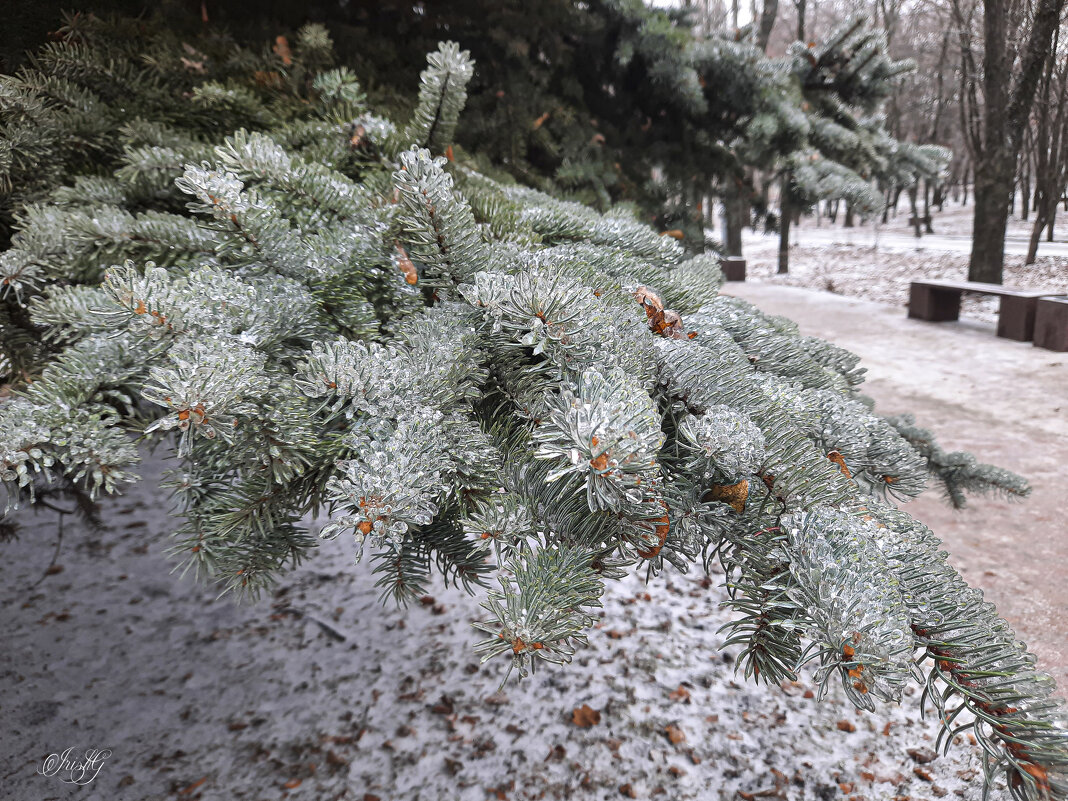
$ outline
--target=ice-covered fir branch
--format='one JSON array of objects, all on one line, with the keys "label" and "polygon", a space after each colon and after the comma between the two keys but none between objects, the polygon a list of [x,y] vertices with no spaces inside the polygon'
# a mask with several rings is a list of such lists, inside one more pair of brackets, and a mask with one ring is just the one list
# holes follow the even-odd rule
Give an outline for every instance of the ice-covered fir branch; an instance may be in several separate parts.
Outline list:
[{"label": "ice-covered fir branch", "polygon": [[442,42],[437,52],[427,55],[428,67],[421,73],[419,98],[411,119],[404,133],[404,139],[406,143],[440,154],[451,142],[459,117],[467,98],[466,87],[473,74],[474,64],[466,50],[461,51],[459,45],[453,42]]}]

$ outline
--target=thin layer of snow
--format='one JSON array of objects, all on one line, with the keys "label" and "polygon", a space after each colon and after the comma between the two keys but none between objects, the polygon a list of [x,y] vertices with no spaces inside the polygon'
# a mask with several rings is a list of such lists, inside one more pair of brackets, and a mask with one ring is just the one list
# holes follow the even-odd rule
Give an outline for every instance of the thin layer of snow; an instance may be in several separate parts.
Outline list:
[{"label": "thin layer of snow", "polygon": [[[908,303],[910,281],[921,278],[967,279],[968,255],[961,253],[951,253],[925,250],[906,252],[841,244],[802,245],[791,248],[789,274],[777,275],[777,237],[750,238],[746,243],[747,279],[823,290],[905,308]],[[1004,285],[1022,288],[1047,290],[1052,294],[1068,294],[1068,259],[1042,256],[1032,265],[1023,265],[1023,256],[1006,256]],[[961,318],[996,322],[999,301],[996,297],[967,294],[962,297]]]},{"label": "thin layer of snow", "polygon": [[[24,515],[21,539],[4,544],[0,670],[0,779],[5,799],[277,799],[597,799],[625,797],[687,799],[781,798],[799,800],[981,798],[979,751],[965,740],[927,765],[906,751],[933,748],[936,726],[932,716],[921,720],[915,686],[902,704],[871,714],[855,711],[836,689],[822,704],[811,698],[812,680],[772,687],[753,685],[734,673],[735,648],[723,649],[720,575],[666,575],[646,583],[634,577],[608,589],[602,623],[572,666],[541,669],[530,679],[500,686],[506,667],[501,661],[480,665],[471,650],[479,635],[469,626],[481,613],[474,598],[435,583],[425,601],[405,611],[379,605],[369,567],[352,565],[352,545],[343,538],[323,543],[316,557],[283,578],[273,595],[242,606],[168,570],[165,509],[154,486],[161,465],[151,460],[146,481],[104,506],[105,529],[95,534],[68,520],[56,568],[46,575],[56,539],[54,514]],[[92,784],[77,788],[36,772],[48,755],[69,747],[113,750]],[[585,704],[600,713],[599,723],[583,728],[572,723],[572,711]]]}]

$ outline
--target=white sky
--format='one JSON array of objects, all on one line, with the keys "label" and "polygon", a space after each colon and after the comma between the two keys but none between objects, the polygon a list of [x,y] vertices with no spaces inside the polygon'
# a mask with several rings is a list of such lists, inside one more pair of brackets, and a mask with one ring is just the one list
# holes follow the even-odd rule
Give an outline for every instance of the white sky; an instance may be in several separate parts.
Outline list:
[{"label": "white sky", "polygon": [[[753,17],[752,0],[739,0],[739,25],[743,26],[749,24]],[[670,7],[679,7],[683,5],[683,0],[645,0],[646,4],[653,7],[665,8]],[[732,0],[724,0],[725,4],[729,5]]]}]

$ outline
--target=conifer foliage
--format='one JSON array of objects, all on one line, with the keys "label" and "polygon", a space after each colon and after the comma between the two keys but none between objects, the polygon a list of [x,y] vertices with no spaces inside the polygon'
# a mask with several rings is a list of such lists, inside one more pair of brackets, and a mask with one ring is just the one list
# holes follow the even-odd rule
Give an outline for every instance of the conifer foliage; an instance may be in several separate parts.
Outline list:
[{"label": "conifer foliage", "polygon": [[[717,291],[722,280],[714,257],[688,254],[619,208],[603,214],[476,171],[449,147],[473,64],[454,43],[430,55],[415,109],[404,126],[373,113],[349,70],[332,66],[325,30],[306,28],[293,49],[283,38],[262,55],[225,50],[243,69],[219,84],[208,52],[191,72],[180,44],[153,41],[154,60],[101,77],[108,32],[96,27],[49,48],[53,61],[3,81],[3,135],[16,231],[0,260],[7,395],[0,403],[0,478],[13,507],[51,479],[76,482],[90,493],[115,492],[136,478],[140,442],[164,444],[175,464],[166,481],[177,506],[174,558],[226,590],[255,595],[280,572],[312,554],[319,537],[346,537],[355,557],[372,559],[383,594],[403,603],[422,594],[433,571],[484,596],[480,654],[508,659],[519,674],[569,660],[585,638],[606,583],[636,569],[656,573],[721,560],[736,614],[731,625],[747,676],[778,682],[812,659],[822,683],[839,680],[858,707],[899,698],[908,680],[921,680],[950,740],[965,710],[993,771],[1003,768],[1017,798],[1068,797],[1068,736],[1062,703],[1010,628],[948,564],[933,534],[895,506],[922,491],[932,470],[952,489],[1026,494],[1026,483],[993,468],[946,456],[910,421],[875,416],[857,389],[863,378],[856,357]],[[71,159],[69,134],[83,118],[50,116],[48,136],[30,143],[19,128],[33,102],[52,108],[52,79],[89,111],[126,91],[136,112],[115,138],[90,126],[84,138],[101,146],[72,183],[45,171],[29,182],[26,164]],[[192,131],[185,111],[199,97],[212,98]]]}]

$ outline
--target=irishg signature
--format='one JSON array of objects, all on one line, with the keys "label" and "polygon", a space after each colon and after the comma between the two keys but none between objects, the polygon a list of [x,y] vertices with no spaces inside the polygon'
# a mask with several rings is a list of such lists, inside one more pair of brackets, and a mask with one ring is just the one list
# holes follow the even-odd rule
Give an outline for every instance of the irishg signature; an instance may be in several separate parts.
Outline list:
[{"label": "irishg signature", "polygon": [[61,753],[53,753],[46,757],[43,763],[37,770],[38,774],[51,777],[58,777],[62,782],[82,786],[87,785],[93,781],[99,773],[104,763],[114,753],[109,749],[86,749],[83,756],[77,755],[74,748],[70,747]]}]

